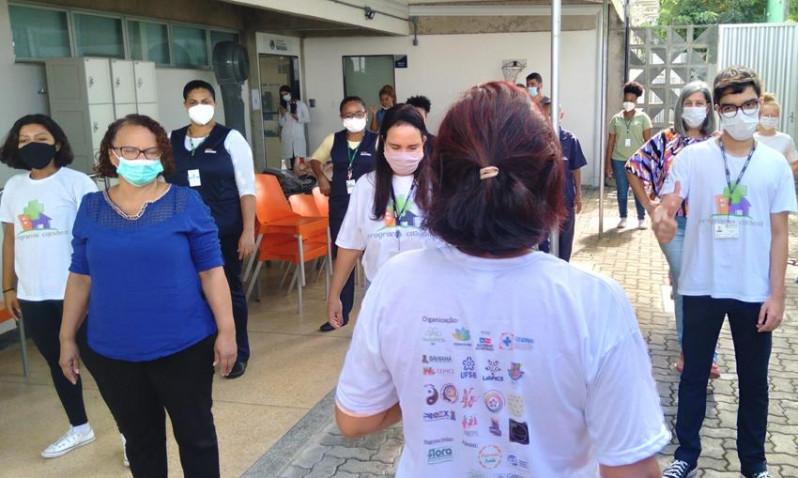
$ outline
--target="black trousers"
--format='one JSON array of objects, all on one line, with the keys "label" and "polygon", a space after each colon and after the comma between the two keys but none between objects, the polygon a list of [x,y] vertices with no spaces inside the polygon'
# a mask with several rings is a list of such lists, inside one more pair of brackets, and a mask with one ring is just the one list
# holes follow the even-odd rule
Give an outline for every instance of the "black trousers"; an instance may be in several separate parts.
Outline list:
[{"label": "black trousers", "polygon": [[[337,256],[337,247],[335,243],[346,213],[347,207],[343,204],[336,204],[331,201],[330,204],[329,218],[332,246],[332,253],[333,261]],[[353,308],[355,292],[355,276],[353,271],[347,280],[341,292],[340,297],[343,309],[343,318],[344,324],[348,323],[350,314]]]},{"label": "black trousers", "polygon": [[[572,207],[567,210],[568,214],[565,221],[562,225],[558,238],[559,249],[558,253],[558,257],[568,262],[570,259],[572,254],[575,229],[575,212]],[[539,250],[546,253],[550,253],[550,240],[548,236],[539,246]]]},{"label": "black trousers", "polygon": [[675,458],[692,464],[697,462],[701,452],[700,431],[705,416],[709,375],[719,334],[726,315],[728,315],[734,346],[739,384],[739,400],[737,420],[737,448],[742,473],[753,474],[766,470],[765,446],[768,412],[768,367],[772,343],[772,333],[759,333],[755,327],[761,307],[760,303],[748,303],[730,299],[715,299],[705,296],[683,296],[684,328],[682,349],[684,354],[685,367],[680,379],[676,434],[680,445],[675,454]]},{"label": "black trousers", "polygon": [[230,288],[236,333],[236,337],[238,352],[237,360],[247,362],[250,357],[250,349],[248,337],[248,308],[241,279],[242,269],[242,262],[238,257],[238,245],[240,238],[240,234],[234,235],[220,236],[221,249],[224,261],[224,271]]},{"label": "black trousers", "polygon": [[107,358],[86,347],[82,359],[95,379],[102,395],[127,441],[126,449],[133,476],[139,478],[167,478],[167,463],[165,411],[169,414],[179,450],[183,473],[186,478],[215,478],[220,477],[218,444],[212,412],[213,350],[215,334],[186,349],[166,357],[146,362],[129,362]]},{"label": "black trousers", "polygon": [[[52,300],[44,301],[27,301],[19,300],[25,325],[39,351],[46,361],[49,367],[54,386],[71,425],[78,426],[88,422],[82,394],[82,382],[79,378],[76,385],[71,384],[64,376],[59,364],[60,350],[59,332],[62,320],[63,306],[63,301]],[[81,327],[77,336],[78,346],[85,344],[85,327]]]}]

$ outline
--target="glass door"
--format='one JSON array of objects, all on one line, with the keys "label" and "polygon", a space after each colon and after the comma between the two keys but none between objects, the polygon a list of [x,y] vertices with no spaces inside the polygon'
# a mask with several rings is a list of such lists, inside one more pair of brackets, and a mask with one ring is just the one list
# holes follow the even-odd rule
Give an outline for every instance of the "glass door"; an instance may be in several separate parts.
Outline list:
[{"label": "glass door", "polygon": [[345,96],[359,96],[370,106],[379,106],[379,90],[386,85],[395,86],[394,55],[375,55],[373,56],[343,56],[344,92]]},{"label": "glass door", "polygon": [[279,88],[283,85],[290,85],[295,92],[300,92],[299,75],[299,57],[259,54],[260,87],[263,121],[263,132],[265,145],[267,166],[280,168],[281,152],[280,131],[278,110],[280,103]]}]

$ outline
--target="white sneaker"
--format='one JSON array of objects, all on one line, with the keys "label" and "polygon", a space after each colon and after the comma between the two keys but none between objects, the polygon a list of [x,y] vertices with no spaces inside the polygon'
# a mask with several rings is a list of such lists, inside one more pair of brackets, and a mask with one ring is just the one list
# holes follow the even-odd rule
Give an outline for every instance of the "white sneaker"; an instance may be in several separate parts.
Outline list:
[{"label": "white sneaker", "polygon": [[123,464],[125,467],[129,467],[130,465],[127,455],[126,448],[126,439],[123,434],[120,433],[121,441],[122,441],[123,457]]},{"label": "white sneaker", "polygon": [[54,458],[62,456],[82,446],[89,444],[95,440],[95,434],[89,426],[88,431],[80,432],[73,427],[55,442],[48,446],[40,455],[44,458]]},{"label": "white sneaker", "polygon": [[638,228],[639,230],[643,230],[647,229],[646,223],[645,219],[642,219],[638,220]]},{"label": "white sneaker", "polygon": [[627,223],[627,219],[626,218],[622,218],[618,224],[617,227],[619,229],[623,229],[625,228]]}]

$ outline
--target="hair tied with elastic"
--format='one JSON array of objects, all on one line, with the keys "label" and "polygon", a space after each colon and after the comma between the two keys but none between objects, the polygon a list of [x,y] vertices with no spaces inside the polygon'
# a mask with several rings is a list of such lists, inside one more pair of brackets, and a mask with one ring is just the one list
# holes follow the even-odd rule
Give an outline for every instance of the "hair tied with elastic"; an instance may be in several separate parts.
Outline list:
[{"label": "hair tied with elastic", "polygon": [[499,173],[499,168],[495,166],[488,166],[480,169],[480,180],[484,180],[496,177]]}]

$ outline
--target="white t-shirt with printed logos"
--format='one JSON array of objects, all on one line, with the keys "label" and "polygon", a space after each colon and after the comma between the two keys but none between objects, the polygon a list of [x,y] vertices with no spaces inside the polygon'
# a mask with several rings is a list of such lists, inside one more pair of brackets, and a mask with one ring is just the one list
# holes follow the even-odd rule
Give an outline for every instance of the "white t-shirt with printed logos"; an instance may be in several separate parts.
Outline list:
[{"label": "white t-shirt with printed logos", "polygon": [[31,301],[63,300],[72,252],[72,227],[83,195],[97,191],[96,185],[86,174],[64,167],[51,176],[38,180],[31,179],[28,172],[14,176],[7,181],[0,202],[0,222],[14,224],[15,271],[18,279],[17,295],[19,299]]},{"label": "white t-shirt with printed logos", "polygon": [[494,477],[498,476],[596,478],[600,463],[611,467],[631,464],[654,455],[671,440],[664,421],[647,351],[630,304],[618,284],[578,269],[551,256],[538,252],[511,259],[486,259],[466,255],[449,246],[401,253],[384,265],[365,297],[337,389],[337,404],[343,412],[355,416],[375,415],[400,402],[405,444],[396,477]]},{"label": "white t-shirt with printed logos", "polygon": [[[336,240],[336,245],[343,248],[364,251],[362,261],[366,277],[369,281],[373,281],[380,267],[389,259],[400,252],[427,247],[440,245],[427,230],[422,228],[423,215],[415,202],[414,178],[410,176],[403,177],[393,176],[392,183],[398,206],[395,210],[390,195],[384,219],[373,220],[373,211],[376,175],[373,171],[359,179],[351,196],[347,212]],[[401,213],[401,218],[396,219],[396,212]]]},{"label": "white t-shirt with printed logos", "polygon": [[[738,186],[730,193],[719,143],[717,139],[688,146],[675,159],[663,190],[664,194],[673,193],[676,181],[681,183],[681,196],[689,199],[689,211],[685,233],[682,270],[679,280],[679,293],[683,295],[733,299],[751,303],[763,302],[770,294],[769,274],[771,239],[771,214],[796,211],[796,197],[792,171],[780,152],[759,143]],[[747,158],[733,156],[726,153],[732,185],[737,179]]]}]

